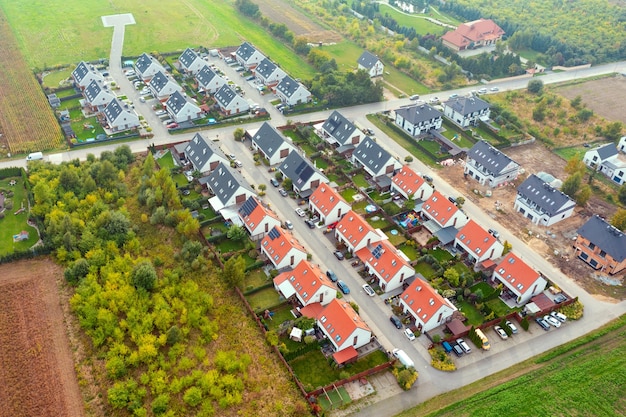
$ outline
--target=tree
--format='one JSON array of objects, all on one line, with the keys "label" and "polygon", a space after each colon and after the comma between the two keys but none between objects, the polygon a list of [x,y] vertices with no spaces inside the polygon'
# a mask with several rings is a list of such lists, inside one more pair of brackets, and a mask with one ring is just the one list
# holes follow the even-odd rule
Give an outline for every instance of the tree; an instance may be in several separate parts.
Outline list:
[{"label": "tree", "polygon": [[584,174],[586,170],[586,166],[582,161],[582,160],[574,156],[574,157],[570,158],[567,163],[564,169],[567,174],[571,175],[577,173]]},{"label": "tree", "polygon": [[266,184],[259,184],[258,189],[261,191],[265,191],[267,188]]},{"label": "tree", "polygon": [[539,95],[543,92],[543,89],[544,85],[542,80],[538,79],[533,79],[528,82],[527,88],[528,92]]},{"label": "tree", "polygon": [[585,206],[592,194],[592,190],[590,186],[588,185],[584,185],[576,195],[575,199],[578,205],[581,206]]},{"label": "tree", "polygon": [[243,226],[235,225],[231,225],[228,230],[227,233],[227,238],[236,241],[240,241],[245,239],[247,235],[246,231]]},{"label": "tree", "polygon": [[453,268],[449,268],[444,272],[444,276],[453,287],[458,287],[460,282],[460,278],[459,274],[457,270]]},{"label": "tree", "polygon": [[238,128],[234,130],[233,134],[235,141],[242,141],[242,140],[245,135],[245,130],[242,128]]},{"label": "tree", "polygon": [[224,267],[222,273],[222,277],[224,281],[233,287],[240,287],[243,282],[245,274],[245,262],[244,257],[238,256],[236,257],[232,257],[224,263]]},{"label": "tree", "polygon": [[241,13],[245,15],[253,18],[257,18],[261,17],[261,13],[258,6],[250,0],[236,0],[235,4],[238,9]]},{"label": "tree", "polygon": [[463,204],[464,206],[465,201],[464,197],[459,196],[459,197],[456,198],[456,205],[458,208],[462,208]]},{"label": "tree", "polygon": [[611,224],[616,228],[623,231],[626,231],[626,209],[619,209],[614,215],[611,220]]},{"label": "tree", "polygon": [[134,266],[131,276],[131,281],[133,285],[137,288],[142,288],[147,291],[151,291],[155,286],[157,278],[157,274],[154,267],[150,261],[143,261]]},{"label": "tree", "polygon": [[582,175],[578,171],[568,177],[563,184],[560,190],[567,195],[573,198],[580,188]]},{"label": "tree", "polygon": [[286,190],[292,190],[293,186],[292,180],[289,178],[285,178],[283,182],[283,188]]}]

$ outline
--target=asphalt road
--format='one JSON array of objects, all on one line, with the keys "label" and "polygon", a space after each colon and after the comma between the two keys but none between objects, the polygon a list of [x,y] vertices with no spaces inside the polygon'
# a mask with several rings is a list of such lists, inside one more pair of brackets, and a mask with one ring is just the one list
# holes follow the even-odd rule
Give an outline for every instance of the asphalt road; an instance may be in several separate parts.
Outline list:
[{"label": "asphalt road", "polygon": [[[244,166],[242,174],[252,184],[265,183],[268,187],[264,199],[283,220],[288,219],[294,223],[294,234],[313,255],[312,262],[319,264],[324,270],[331,268],[352,290],[346,298],[355,301],[360,307],[360,314],[386,349],[401,348],[413,359],[420,374],[418,382],[411,391],[393,396],[358,411],[356,415],[370,417],[391,416],[435,396],[465,385],[587,333],[626,312],[626,302],[612,304],[596,299],[509,232],[470,201],[466,201],[464,208],[468,215],[484,227],[499,229],[502,238],[512,243],[515,253],[551,279],[567,292],[578,297],[585,306],[585,316],[576,323],[545,333],[533,324],[525,342],[507,345],[505,350],[494,348],[490,353],[476,352],[464,359],[462,368],[451,374],[438,371],[429,366],[429,356],[422,342],[411,342],[389,322],[390,309],[385,305],[381,296],[369,297],[362,290],[363,281],[347,261],[340,262],[332,256],[333,245],[320,229],[309,229],[294,211],[296,207],[294,200],[281,197],[268,181],[272,175],[264,165],[254,165],[248,142],[242,143],[234,142],[232,134],[236,127],[206,129],[202,134],[208,139],[219,139],[222,150],[226,153],[234,153]],[[127,95],[135,104],[136,109],[150,123],[155,136],[150,139],[133,141],[127,144],[135,152],[144,152],[150,144],[162,145],[191,139],[195,133],[170,135],[151,109],[150,103],[140,103],[138,93],[124,75],[121,66],[121,58],[124,35],[123,27],[116,26],[113,35],[109,72],[122,88],[117,92]],[[372,129],[380,143],[402,161],[408,153],[395,142],[387,137],[366,119],[367,114],[393,109],[412,102],[408,99],[399,99],[341,109],[342,114],[362,127]],[[284,125],[287,119],[268,102],[275,97],[262,96],[235,71],[216,58],[211,58],[230,78],[241,86],[248,97],[270,111],[273,126]],[[547,84],[617,72],[626,72],[626,62],[601,65],[577,71],[545,74],[539,78]],[[89,153],[97,154],[106,150],[113,150],[121,145],[112,143],[96,147],[74,149],[60,154],[61,161],[84,160]],[[440,179],[435,172],[417,160],[410,164],[417,171],[431,175],[438,190],[448,195],[461,195],[454,187]],[[497,81],[491,84],[502,91],[526,88],[529,78]],[[309,114],[288,116],[290,120],[303,122],[325,120],[332,110]],[[469,87],[450,91],[421,96],[424,101],[436,96],[444,100],[451,94],[465,95],[477,87]],[[26,166],[25,160],[0,161],[0,167]],[[245,123],[245,129],[257,129],[263,122]]]}]

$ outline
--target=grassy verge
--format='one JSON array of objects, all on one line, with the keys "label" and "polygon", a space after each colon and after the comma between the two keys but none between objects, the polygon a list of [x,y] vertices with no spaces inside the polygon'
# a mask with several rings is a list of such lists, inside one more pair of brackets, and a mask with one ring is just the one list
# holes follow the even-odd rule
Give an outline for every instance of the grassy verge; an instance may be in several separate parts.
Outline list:
[{"label": "grassy verge", "polygon": [[[439,417],[465,415],[496,416],[553,416],[556,409],[560,415],[596,416],[617,416],[626,414],[626,402],[622,399],[626,369],[626,315],[622,317],[596,331],[554,349],[544,354],[515,365],[507,369],[454,391],[443,394],[402,413],[397,417],[409,417],[420,416]],[[451,398],[457,401],[450,405]]]}]

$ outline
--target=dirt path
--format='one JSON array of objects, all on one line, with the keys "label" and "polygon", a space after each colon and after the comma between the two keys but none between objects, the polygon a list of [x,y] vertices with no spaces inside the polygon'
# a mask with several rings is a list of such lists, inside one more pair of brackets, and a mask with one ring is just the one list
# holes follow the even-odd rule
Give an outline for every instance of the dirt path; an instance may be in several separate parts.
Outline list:
[{"label": "dirt path", "polygon": [[41,258],[0,265],[0,359],[0,417],[29,417],[33,416],[80,417],[85,415],[82,399],[74,367],[73,357],[65,330],[66,328],[57,285],[57,279],[62,279],[62,270],[49,260]]}]

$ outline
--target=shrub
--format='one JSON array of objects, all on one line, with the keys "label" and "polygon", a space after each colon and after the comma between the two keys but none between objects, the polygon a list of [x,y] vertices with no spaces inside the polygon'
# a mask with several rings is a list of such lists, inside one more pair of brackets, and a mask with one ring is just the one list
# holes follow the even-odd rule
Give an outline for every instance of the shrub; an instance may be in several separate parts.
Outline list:
[{"label": "shrub", "polygon": [[521,322],[520,325],[525,331],[528,331],[529,327],[529,322],[527,318],[528,317],[524,317]]},{"label": "shrub", "polygon": [[402,369],[394,367],[392,371],[398,382],[398,383],[403,390],[408,391],[417,380],[419,374],[413,369]]},{"label": "shrub", "polygon": [[202,391],[197,387],[191,387],[185,391],[185,393],[183,397],[184,402],[193,407],[197,406],[202,400]]},{"label": "shrub", "polygon": [[436,347],[428,350],[431,357],[431,366],[436,369],[449,372],[456,370],[456,366],[449,356],[440,347]]},{"label": "shrub", "polygon": [[561,307],[558,311],[564,314],[570,319],[575,320],[582,318],[584,311],[584,306],[580,301],[576,300],[575,302],[569,305]]}]

